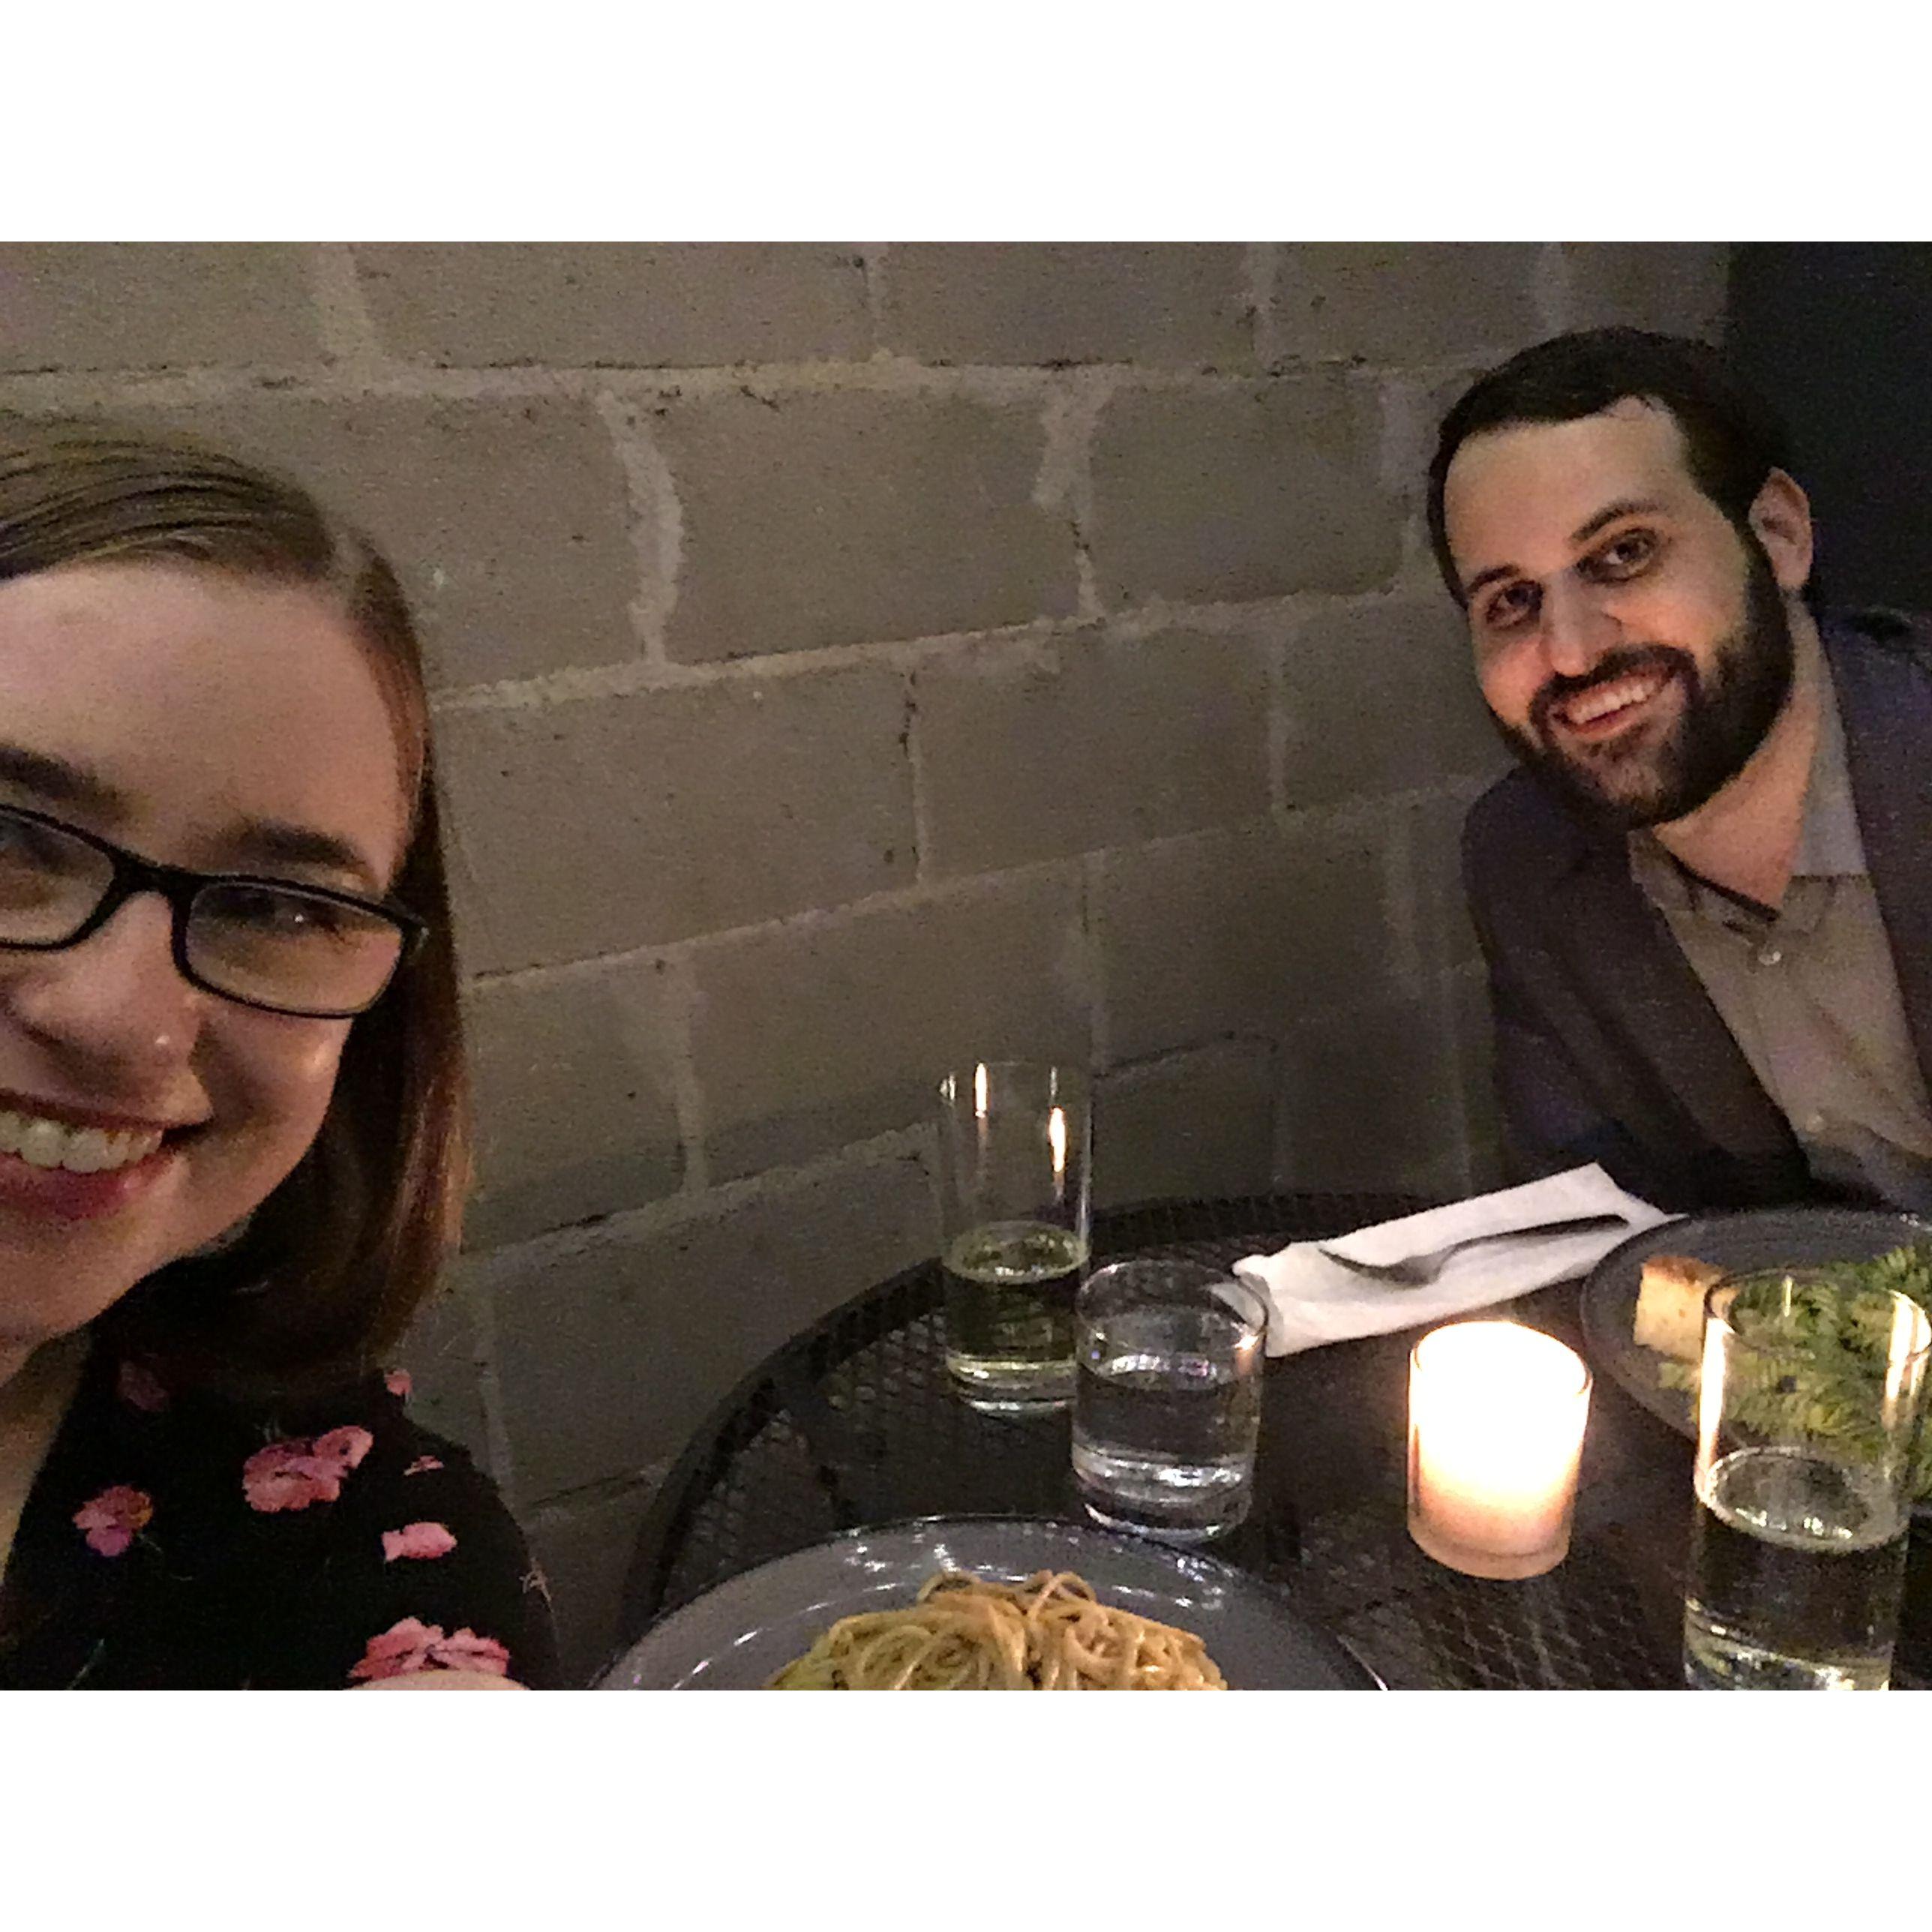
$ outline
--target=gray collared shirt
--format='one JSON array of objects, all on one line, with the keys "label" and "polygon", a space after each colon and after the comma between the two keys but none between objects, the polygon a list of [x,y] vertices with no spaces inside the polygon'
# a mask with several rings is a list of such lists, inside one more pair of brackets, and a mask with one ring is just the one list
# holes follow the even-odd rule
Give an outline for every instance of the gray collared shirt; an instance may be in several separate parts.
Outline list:
[{"label": "gray collared shirt", "polygon": [[1906,1022],[1886,934],[1869,876],[1849,781],[1841,720],[1827,669],[1818,735],[1792,874],[1781,906],[1770,916],[1697,878],[1647,832],[1633,833],[1628,844],[1632,878],[1658,909],[1763,1087],[1786,1117],[1817,1179],[1875,1195],[1902,1208],[1932,1212],[1932,1105]]}]

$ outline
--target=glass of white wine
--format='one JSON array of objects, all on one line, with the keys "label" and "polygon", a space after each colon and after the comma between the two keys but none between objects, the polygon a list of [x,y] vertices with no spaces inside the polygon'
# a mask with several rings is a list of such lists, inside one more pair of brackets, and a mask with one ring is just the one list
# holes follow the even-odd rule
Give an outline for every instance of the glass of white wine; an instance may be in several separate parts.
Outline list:
[{"label": "glass of white wine", "polygon": [[1084,1072],[1062,1064],[985,1060],[947,1074],[939,1088],[946,1362],[956,1388],[973,1406],[1000,1412],[1066,1402],[1074,1384],[1074,1298],[1090,1258],[1090,1090]]},{"label": "glass of white wine", "polygon": [[1883,1690],[1889,1686],[1916,1473],[1916,1444],[1932,1359],[1932,1324],[1916,1301],[1894,1289],[1860,1282],[1855,1271],[1794,1268],[1730,1277],[1709,1291],[1700,1380],[1695,1518],[1685,1609],[1684,1666],[1693,1688]]}]

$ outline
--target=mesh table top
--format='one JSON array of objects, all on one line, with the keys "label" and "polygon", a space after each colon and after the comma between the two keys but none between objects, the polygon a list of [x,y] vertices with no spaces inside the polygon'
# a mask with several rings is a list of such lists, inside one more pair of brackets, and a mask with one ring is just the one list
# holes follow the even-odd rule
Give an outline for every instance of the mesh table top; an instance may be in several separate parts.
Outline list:
[{"label": "mesh table top", "polygon": [[[1335,1346],[1268,1364],[1255,1508],[1243,1527],[1210,1548],[1282,1589],[1393,1688],[1660,1688],[1680,1686],[1681,1576],[1690,1525],[1691,1446],[1600,1378],[1594,1393],[1570,1555],[1547,1576],[1517,1582],[1462,1576],[1426,1558],[1406,1531],[1404,1469],[1407,1354],[1420,1330]],[[944,1363],[940,1270],[933,1262],[867,1291],[766,1361],[715,1413],[668,1477],[644,1525],[626,1589],[619,1654],[655,1620],[736,1574],[850,1528],[935,1515],[1021,1515],[1085,1521],[1071,1482],[1066,1412],[1021,1417],[981,1414],[956,1398]],[[1414,1210],[1413,1199],[1303,1195],[1150,1206],[1100,1216],[1094,1232],[1096,1261],[1154,1252],[1227,1267],[1240,1257]],[[1511,1304],[1511,1315],[1580,1346],[1574,1285],[1565,1284]],[[1895,1682],[1917,1684],[1903,1656]]]}]

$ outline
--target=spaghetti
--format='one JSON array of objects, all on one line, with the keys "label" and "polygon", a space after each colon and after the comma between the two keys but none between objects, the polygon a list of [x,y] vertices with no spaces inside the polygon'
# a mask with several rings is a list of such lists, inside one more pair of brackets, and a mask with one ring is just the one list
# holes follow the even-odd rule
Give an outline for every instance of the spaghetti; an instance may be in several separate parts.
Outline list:
[{"label": "spaghetti", "polygon": [[850,1616],[836,1622],[804,1654],[776,1674],[767,1688],[795,1690],[1226,1690],[1228,1685],[1196,1635],[1100,1602],[1092,1587],[1074,1574],[1040,1571],[1021,1584],[1009,1585],[950,1570],[928,1580],[910,1608]]}]

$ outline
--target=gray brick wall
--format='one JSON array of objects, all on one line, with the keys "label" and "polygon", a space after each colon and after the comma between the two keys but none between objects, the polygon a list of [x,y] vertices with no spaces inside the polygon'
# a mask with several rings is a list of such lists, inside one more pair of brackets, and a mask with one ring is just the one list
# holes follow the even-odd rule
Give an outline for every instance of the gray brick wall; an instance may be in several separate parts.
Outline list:
[{"label": "gray brick wall", "polygon": [[1442,408],[1476,370],[1557,328],[1616,320],[1714,335],[1722,327],[1726,250],[1703,244],[826,244],[0,245],[0,412],[105,414],[188,427],[302,475],[390,546],[425,619],[448,789],[481,1115],[480,1174],[464,1262],[408,1351],[422,1412],[483,1456],[530,1525],[578,1666],[602,1655],[637,1520],[688,1429],[759,1355],[861,1286],[931,1253],[937,1240],[928,1096],[945,1064],[978,1054],[1066,1054],[1096,1072],[1096,1192],[1105,1202],[1288,1185],[1472,1189],[1497,1172],[1483,986],[1454,874],[1460,816],[1500,760],[1423,538],[1419,479]]}]

